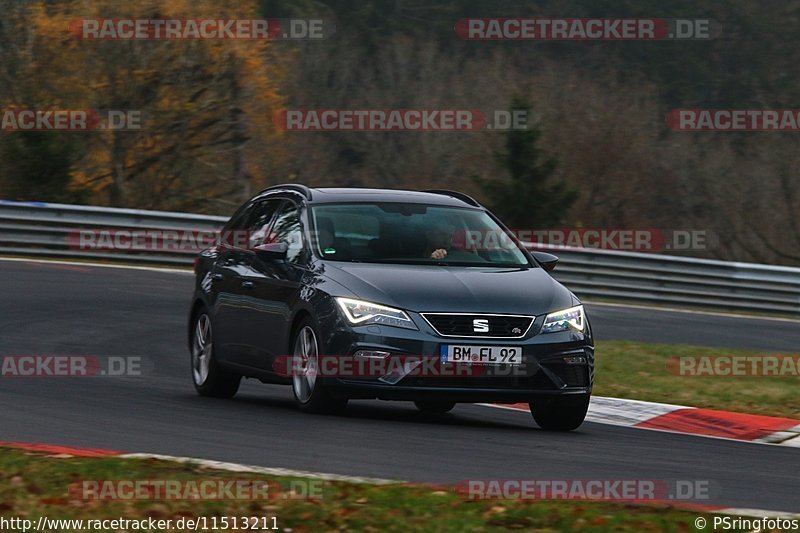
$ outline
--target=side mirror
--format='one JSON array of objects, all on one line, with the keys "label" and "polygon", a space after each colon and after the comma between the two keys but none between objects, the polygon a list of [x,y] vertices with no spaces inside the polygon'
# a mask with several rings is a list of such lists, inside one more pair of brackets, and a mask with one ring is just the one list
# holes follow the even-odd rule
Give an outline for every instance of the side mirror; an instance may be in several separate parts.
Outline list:
[{"label": "side mirror", "polygon": [[559,260],[557,256],[546,252],[538,251],[532,251],[531,253],[536,260],[545,270],[549,272],[554,270]]},{"label": "side mirror", "polygon": [[262,244],[255,247],[254,250],[257,256],[264,260],[286,259],[289,246],[283,242],[279,242],[275,243]]}]

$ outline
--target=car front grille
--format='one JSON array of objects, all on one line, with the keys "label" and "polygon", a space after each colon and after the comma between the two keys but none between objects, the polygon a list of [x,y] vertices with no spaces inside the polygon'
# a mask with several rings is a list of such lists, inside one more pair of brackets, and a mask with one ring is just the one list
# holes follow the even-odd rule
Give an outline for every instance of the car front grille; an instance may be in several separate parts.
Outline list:
[{"label": "car front grille", "polygon": [[492,338],[520,338],[524,337],[535,318],[534,316],[486,314],[470,314],[422,313],[423,317],[440,336],[449,337]]}]

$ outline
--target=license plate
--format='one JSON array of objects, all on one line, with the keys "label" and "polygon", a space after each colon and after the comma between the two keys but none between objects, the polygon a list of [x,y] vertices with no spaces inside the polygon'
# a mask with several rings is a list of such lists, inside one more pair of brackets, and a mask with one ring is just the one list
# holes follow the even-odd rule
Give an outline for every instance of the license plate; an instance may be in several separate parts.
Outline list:
[{"label": "license plate", "polygon": [[445,363],[492,364],[499,364],[518,365],[522,364],[522,352],[521,347],[495,346],[459,345],[442,345],[440,349],[440,362]]}]

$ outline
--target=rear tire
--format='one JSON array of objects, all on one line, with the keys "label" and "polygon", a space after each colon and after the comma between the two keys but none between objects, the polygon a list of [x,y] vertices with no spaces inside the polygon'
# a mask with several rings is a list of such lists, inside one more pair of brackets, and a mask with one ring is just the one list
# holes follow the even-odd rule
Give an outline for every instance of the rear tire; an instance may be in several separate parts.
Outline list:
[{"label": "rear tire", "polygon": [[334,413],[342,411],[347,405],[348,399],[334,397],[329,391],[325,383],[325,378],[319,376],[319,361],[320,347],[318,331],[310,318],[306,318],[297,326],[293,341],[292,361],[289,367],[291,369],[292,389],[296,404],[301,411],[308,413]]},{"label": "rear tire", "polygon": [[193,381],[196,391],[203,396],[222,398],[231,398],[237,393],[241,380],[241,376],[223,369],[217,362],[214,356],[213,345],[213,332],[211,319],[205,310],[201,310],[194,318],[192,324],[192,334],[190,344],[191,367]]},{"label": "rear tire", "polygon": [[536,423],[544,430],[561,431],[570,431],[576,429],[583,423],[589,407],[590,395],[567,395],[558,397],[543,399],[528,403],[531,413]]},{"label": "rear tire", "polygon": [[438,400],[418,400],[413,402],[418,410],[425,414],[436,415],[440,415],[450,411],[456,406],[455,402],[451,402]]}]

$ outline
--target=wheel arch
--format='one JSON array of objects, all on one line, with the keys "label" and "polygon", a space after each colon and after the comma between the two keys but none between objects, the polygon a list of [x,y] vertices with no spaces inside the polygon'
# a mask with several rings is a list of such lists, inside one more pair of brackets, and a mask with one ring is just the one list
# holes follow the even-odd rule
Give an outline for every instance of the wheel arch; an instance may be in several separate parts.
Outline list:
[{"label": "wheel arch", "polygon": [[288,340],[287,353],[290,353],[293,348],[294,339],[300,324],[306,319],[311,319],[313,322],[313,316],[311,310],[304,308],[300,308],[294,315],[289,330],[290,334]]}]

